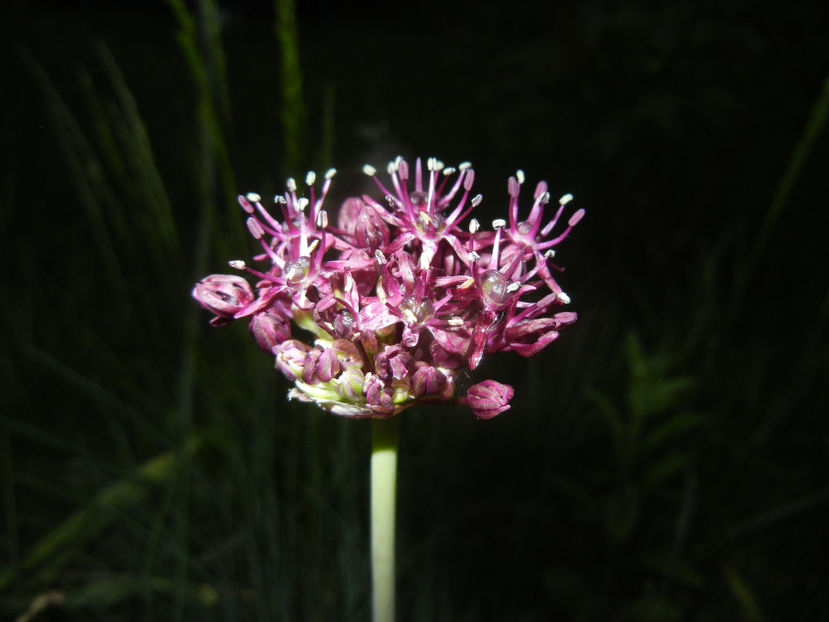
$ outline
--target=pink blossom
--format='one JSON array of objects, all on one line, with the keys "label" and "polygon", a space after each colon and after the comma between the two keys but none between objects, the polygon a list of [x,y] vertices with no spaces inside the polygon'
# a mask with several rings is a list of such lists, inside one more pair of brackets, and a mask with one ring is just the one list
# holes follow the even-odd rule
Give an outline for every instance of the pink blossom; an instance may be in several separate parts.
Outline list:
[{"label": "pink blossom", "polygon": [[194,287],[193,296],[216,316],[210,322],[217,326],[239,318],[250,318],[250,329],[259,347],[274,356],[276,367],[295,385],[288,397],[314,402],[333,413],[353,417],[387,417],[423,401],[454,401],[468,404],[479,418],[489,418],[507,410],[514,389],[490,379],[475,384],[461,398],[455,395],[459,375],[475,370],[486,355],[512,350],[523,356],[534,356],[558,338],[561,329],[575,321],[577,314],[559,309],[571,301],[552,275],[561,269],[551,263],[555,249],[584,215],[583,209],[571,213],[561,231],[556,231],[573,196],[564,194],[551,218],[543,214],[551,199],[545,181],[536,185],[530,210],[524,218],[518,203],[525,175],[520,171],[508,180],[508,215],[486,227],[470,216],[483,197],[471,194],[476,173],[468,162],[449,168],[435,158],[410,163],[399,157],[387,166],[388,181],[381,180],[372,166],[363,167],[380,192],[347,199],[332,218],[324,206],[335,171],[329,170],[318,185],[315,173],[307,174],[304,185],[291,178],[268,210],[255,192],[239,197],[248,229],[262,249],[251,261],[231,260],[230,266],[255,278],[255,289],[240,275],[209,275]]}]

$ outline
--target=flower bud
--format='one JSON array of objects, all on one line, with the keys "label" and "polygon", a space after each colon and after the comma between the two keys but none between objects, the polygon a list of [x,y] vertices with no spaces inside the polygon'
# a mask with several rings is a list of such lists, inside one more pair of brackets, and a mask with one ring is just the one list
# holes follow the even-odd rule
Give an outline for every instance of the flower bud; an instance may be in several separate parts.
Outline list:
[{"label": "flower bud", "polygon": [[288,380],[293,381],[302,376],[311,347],[304,343],[294,339],[291,339],[279,345],[274,347],[273,351],[276,356],[275,365],[285,376]]},{"label": "flower bud", "polygon": [[253,316],[249,324],[249,328],[256,342],[262,350],[271,353],[274,347],[291,338],[290,324],[273,309],[269,309]]},{"label": "flower bud", "polygon": [[206,309],[216,314],[217,317],[229,320],[238,312],[254,300],[254,294],[249,283],[242,277],[235,275],[214,274],[206,277],[196,284],[191,295]]},{"label": "flower bud", "polygon": [[434,367],[424,362],[418,361],[417,368],[412,379],[412,392],[417,397],[424,395],[436,394],[442,391],[446,387],[447,379],[443,373]]},{"label": "flower bud", "polygon": [[486,380],[470,387],[467,393],[467,403],[473,411],[475,415],[482,419],[489,419],[509,409],[510,407],[509,402],[512,398],[514,394],[514,390],[511,386],[503,384],[493,380]]}]

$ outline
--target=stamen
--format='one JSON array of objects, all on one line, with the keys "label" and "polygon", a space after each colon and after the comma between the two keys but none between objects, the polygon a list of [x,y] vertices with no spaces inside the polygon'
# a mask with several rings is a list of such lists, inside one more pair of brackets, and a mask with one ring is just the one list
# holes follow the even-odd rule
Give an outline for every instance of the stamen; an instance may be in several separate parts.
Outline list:
[{"label": "stamen", "polygon": [[513,198],[518,198],[520,191],[520,184],[513,175],[508,180],[508,194]]},{"label": "stamen", "polygon": [[287,189],[291,192],[296,192],[297,188],[296,180],[292,177],[289,177],[286,182]]},{"label": "stamen", "polygon": [[326,171],[325,175],[325,179],[330,179],[332,178],[336,175],[337,171],[335,168],[331,168]]},{"label": "stamen", "polygon": [[583,218],[585,214],[585,209],[581,208],[572,215],[568,221],[568,226],[573,227]]},{"label": "stamen", "polygon": [[378,264],[383,265],[387,263],[387,259],[380,249],[376,249],[374,254],[378,262]]},{"label": "stamen", "polygon": [[505,219],[503,219],[499,218],[492,221],[492,225],[493,229],[497,229],[505,227],[507,223]]},{"label": "stamen", "polygon": [[234,269],[239,270],[244,270],[246,269],[246,265],[245,261],[241,260],[230,260],[229,262],[228,260],[228,265]]},{"label": "stamen", "polygon": [[458,169],[462,171],[471,168],[472,164],[468,161],[465,161],[458,165]]},{"label": "stamen", "polygon": [[[475,218],[474,218],[470,220],[469,225],[469,231],[471,234],[475,234],[480,229],[480,225],[479,221]],[[474,200],[473,198],[473,202],[474,204]]]},{"label": "stamen", "polygon": [[240,195],[238,198],[238,201],[243,210],[249,214],[254,213],[254,209],[250,202],[245,197]]},{"label": "stamen", "polygon": [[524,170],[518,169],[516,172],[516,178],[519,184],[523,184],[525,181],[525,175],[523,171]]},{"label": "stamen", "polygon": [[376,173],[376,169],[372,166],[369,164],[365,164],[362,169],[365,174],[369,176],[374,176]]},{"label": "stamen", "polygon": [[476,194],[471,200],[471,204],[473,207],[477,207],[482,201],[483,198],[481,194]]},{"label": "stamen", "polygon": [[456,172],[456,169],[453,167],[445,167],[442,172],[446,176],[450,176]]},{"label": "stamen", "polygon": [[325,210],[321,210],[317,215],[316,222],[317,227],[323,229],[327,228],[329,220],[327,212]]},{"label": "stamen", "polygon": [[316,177],[316,173],[313,171],[309,171],[306,175],[305,182],[306,180],[306,185],[310,187],[311,186],[315,183]]},{"label": "stamen", "polygon": [[282,195],[276,194],[278,195],[274,195],[274,203],[277,204],[285,205],[287,202],[284,196]]},{"label": "stamen", "polygon": [[546,259],[551,259],[555,256],[556,252],[555,250],[551,248],[546,251],[543,256]]},{"label": "stamen", "polygon": [[562,291],[557,293],[556,298],[564,304],[568,304],[571,302],[571,298],[564,292]]},{"label": "stamen", "polygon": [[470,191],[473,185],[475,176],[474,169],[468,169],[466,176],[463,183],[464,188],[467,192]]},{"label": "stamen", "polygon": [[254,192],[250,192],[246,194],[246,198],[250,201],[255,203],[261,201],[261,196],[257,193]]},{"label": "stamen", "polygon": [[260,239],[264,236],[265,232],[260,222],[256,218],[251,216],[246,220],[246,224],[248,229],[252,236],[256,239]]},{"label": "stamen", "polygon": [[574,199],[573,195],[569,193],[563,195],[559,200],[560,205],[565,205]]},{"label": "stamen", "polygon": [[299,211],[304,211],[307,206],[308,206],[309,202],[309,200],[305,197],[301,197],[296,201],[296,206]]},{"label": "stamen", "polygon": [[456,316],[454,316],[447,319],[447,323],[451,326],[460,326],[464,325],[465,321],[461,318]]}]

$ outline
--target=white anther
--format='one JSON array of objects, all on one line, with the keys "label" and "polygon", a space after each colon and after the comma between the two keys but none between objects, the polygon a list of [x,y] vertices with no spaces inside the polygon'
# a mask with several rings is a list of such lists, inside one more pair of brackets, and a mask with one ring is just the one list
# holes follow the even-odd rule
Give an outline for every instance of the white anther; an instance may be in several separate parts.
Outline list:
[{"label": "white anther", "polygon": [[453,167],[445,167],[442,172],[445,176],[449,176],[455,173],[456,169]]},{"label": "white anther", "polygon": [[404,309],[402,312],[407,322],[411,324],[416,324],[418,320],[417,316],[415,314],[412,310],[408,309]]},{"label": "white anther", "polygon": [[477,207],[482,201],[483,198],[481,194],[476,194],[471,200],[471,204],[473,207]]},{"label": "white anther", "polygon": [[300,197],[296,202],[296,206],[299,211],[304,211],[307,206],[308,206],[309,202],[309,200],[305,197]]},{"label": "white anther", "polygon": [[316,219],[316,223],[317,227],[323,229],[327,228],[329,220],[327,212],[325,210],[321,210],[318,214]]},{"label": "white anther", "polygon": [[475,283],[474,279],[470,276],[460,285],[459,285],[457,289],[465,290],[473,286]]},{"label": "white anther", "polygon": [[459,317],[455,316],[454,316],[447,319],[447,323],[451,326],[461,326],[465,323],[463,319]]},{"label": "white anther", "polygon": [[564,292],[562,291],[557,293],[557,299],[563,303],[564,304],[569,304],[571,301],[570,297]]},{"label": "white anther", "polygon": [[373,176],[377,173],[375,168],[369,164],[365,164],[362,169],[365,174],[369,176]]},{"label": "white anther", "polygon": [[280,195],[276,194],[278,195],[274,195],[274,203],[279,204],[286,204],[286,200],[284,196]]},{"label": "white anther", "polygon": [[311,186],[315,183],[316,177],[316,173],[313,171],[309,171],[306,175],[305,181],[307,186]]},{"label": "white anther", "polygon": [[286,182],[287,187],[290,192],[294,192],[297,190],[297,186],[296,181],[293,177],[289,177]]},{"label": "white anther", "polygon": [[468,255],[468,259],[472,262],[476,261],[480,259],[480,255],[475,251],[471,251]]},{"label": "white anther", "polygon": [[511,282],[506,288],[507,293],[512,293],[516,291],[521,288],[521,283],[519,282]]},{"label": "white anther", "polygon": [[427,161],[427,168],[429,171],[433,171],[438,170],[437,167],[437,159],[433,157],[429,157]]},{"label": "white anther", "polygon": [[397,172],[397,167],[394,161],[390,161],[387,165],[386,169],[388,174],[391,176]]},{"label": "white anther", "polygon": [[377,259],[378,264],[383,265],[387,263],[387,260],[385,256],[380,249],[376,249],[374,254],[376,259]]},{"label": "white anther", "polygon": [[545,205],[549,202],[551,194],[547,191],[540,197],[540,202]]},{"label": "white anther", "polygon": [[568,193],[564,195],[559,199],[560,206],[561,205],[565,205],[567,204],[574,199],[573,195],[569,193]]},{"label": "white anther", "polygon": [[325,176],[326,179],[330,179],[334,177],[336,175],[337,171],[335,168],[331,168],[326,171]]},{"label": "white anther", "polygon": [[430,217],[428,213],[424,211],[421,211],[418,215],[419,220],[426,226],[428,226],[433,223],[432,222]]},{"label": "white anther", "polygon": [[256,203],[254,202],[259,202],[261,201],[261,197],[258,193],[252,192],[250,192],[246,194],[246,198],[250,201]]},{"label": "white anther", "polygon": [[555,255],[556,253],[554,249],[548,249],[543,255],[545,259],[551,259],[556,256]]},{"label": "white anther", "polygon": [[475,234],[480,228],[480,224],[478,220],[474,218],[470,220],[468,228],[471,234]]},{"label": "white anther", "polygon": [[435,170],[437,171],[441,171],[444,167],[445,166],[443,162],[439,160],[435,159]]},{"label": "white anther", "polygon": [[493,229],[497,229],[505,227],[507,223],[505,219],[503,219],[499,218],[492,221],[492,225]]},{"label": "white anther", "polygon": [[525,181],[525,175],[523,171],[524,170],[518,169],[516,172],[516,178],[519,184],[523,184]]},{"label": "white anther", "polygon": [[228,260],[228,265],[232,268],[238,270],[243,270],[247,267],[245,261],[241,260],[230,260],[229,262]]},{"label": "white anther", "polygon": [[458,165],[458,169],[462,171],[471,168],[472,164],[468,161],[465,161]]}]

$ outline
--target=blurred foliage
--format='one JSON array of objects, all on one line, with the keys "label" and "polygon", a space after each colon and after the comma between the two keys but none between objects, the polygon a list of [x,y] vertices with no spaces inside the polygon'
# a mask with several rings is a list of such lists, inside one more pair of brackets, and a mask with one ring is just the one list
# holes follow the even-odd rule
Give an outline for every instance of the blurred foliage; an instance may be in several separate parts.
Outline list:
[{"label": "blurred foliage", "polygon": [[589,214],[560,252],[579,321],[548,351],[528,362],[511,356],[485,361],[481,373],[517,385],[512,411],[487,423],[451,407],[405,414],[400,471],[400,621],[471,620],[829,620],[829,481],[827,252],[819,232],[829,224],[825,201],[827,75],[826,7],[819,3],[567,2],[549,4],[468,2],[436,11],[375,3],[171,1],[132,3],[17,4],[1,9],[4,32],[0,248],[7,267],[0,381],[0,618],[16,620],[368,620],[370,612],[367,530],[368,427],[285,402],[286,387],[240,325],[213,332],[188,294],[193,282],[252,249],[233,198],[240,191],[276,192],[284,175],[337,165],[336,200],[362,191],[361,163],[381,163],[399,152],[474,161],[485,210],[502,211],[505,179],[518,166],[558,191],[572,191]]}]

